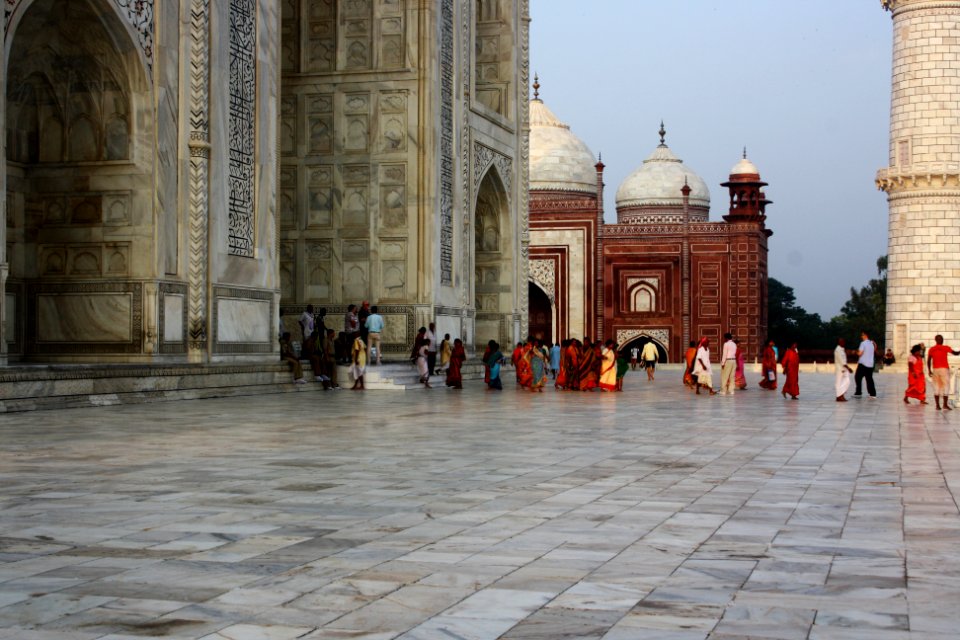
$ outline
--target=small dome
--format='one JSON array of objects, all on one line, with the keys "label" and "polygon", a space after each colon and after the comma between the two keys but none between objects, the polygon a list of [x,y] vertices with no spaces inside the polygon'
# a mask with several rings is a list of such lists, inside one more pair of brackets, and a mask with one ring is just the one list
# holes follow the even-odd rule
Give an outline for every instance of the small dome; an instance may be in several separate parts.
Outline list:
[{"label": "small dome", "polygon": [[529,186],[530,190],[555,190],[585,192],[596,195],[597,190],[597,176],[594,156],[586,144],[570,131],[569,126],[560,121],[539,98],[530,101],[530,142],[529,163],[530,167]]},{"label": "small dome", "polygon": [[744,152],[744,157],[731,169],[730,176],[751,175],[759,176],[759,172],[756,166],[747,158]]},{"label": "small dome", "polygon": [[624,180],[617,191],[616,202],[617,209],[650,206],[683,206],[682,188],[686,183],[691,188],[690,199],[690,206],[709,208],[710,200],[709,190],[705,182],[695,173],[683,164],[681,160],[674,155],[663,141],[644,162],[644,163]]}]

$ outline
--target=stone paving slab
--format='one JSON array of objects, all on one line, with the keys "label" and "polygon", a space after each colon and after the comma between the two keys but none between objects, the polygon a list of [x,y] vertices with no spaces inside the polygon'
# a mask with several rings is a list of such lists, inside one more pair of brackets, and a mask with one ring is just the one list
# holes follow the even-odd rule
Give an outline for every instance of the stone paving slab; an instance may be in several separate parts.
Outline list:
[{"label": "stone paving slab", "polygon": [[0,640],[261,639],[636,639],[701,640],[708,638],[935,640],[958,637],[960,626],[960,414],[901,404],[902,377],[879,375],[880,399],[835,403],[829,373],[803,373],[799,402],[755,387],[731,397],[695,397],[678,383],[676,372],[664,370],[653,384],[630,373],[624,394],[502,391],[491,393],[475,382],[462,391],[300,393],[0,415]]}]

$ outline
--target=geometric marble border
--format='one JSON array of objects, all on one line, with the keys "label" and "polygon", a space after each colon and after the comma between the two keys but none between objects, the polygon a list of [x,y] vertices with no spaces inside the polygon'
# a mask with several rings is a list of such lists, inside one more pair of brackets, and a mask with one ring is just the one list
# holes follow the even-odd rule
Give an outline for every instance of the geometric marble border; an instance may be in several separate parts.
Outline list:
[{"label": "geometric marble border", "polygon": [[[211,323],[213,332],[213,340],[212,351],[216,354],[272,354],[275,350],[275,343],[271,340],[263,342],[237,343],[239,342],[220,343],[218,333],[219,329],[218,316],[220,299],[227,298],[256,301],[267,301],[270,305],[269,318],[277,318],[278,316],[274,300],[275,292],[267,290],[256,290],[237,287],[215,286],[213,290],[212,311]],[[270,334],[274,333],[271,328]]]}]

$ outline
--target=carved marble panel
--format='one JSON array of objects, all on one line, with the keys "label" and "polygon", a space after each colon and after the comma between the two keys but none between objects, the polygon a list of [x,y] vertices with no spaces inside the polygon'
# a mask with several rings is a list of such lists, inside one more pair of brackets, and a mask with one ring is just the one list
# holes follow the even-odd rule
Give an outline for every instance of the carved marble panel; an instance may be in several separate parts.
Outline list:
[{"label": "carved marble panel", "polygon": [[297,193],[298,175],[297,166],[293,165],[283,165],[280,169],[280,200],[279,207],[281,228],[286,229],[294,229],[298,228],[297,216]]},{"label": "carved marble panel", "polygon": [[129,224],[131,221],[130,215],[131,209],[131,192],[117,192],[104,194],[102,201],[103,209],[103,217],[105,224],[119,226]]},{"label": "carved marble panel", "polygon": [[297,153],[297,127],[298,117],[297,100],[296,96],[284,96],[281,100],[280,149],[282,154],[287,155],[292,155]]},{"label": "carved marble panel", "polygon": [[336,67],[337,52],[336,48],[337,34],[336,22],[333,18],[323,20],[311,20],[308,25],[307,67],[308,71],[319,72],[334,71]]},{"label": "carved marble panel", "polygon": [[342,222],[343,226],[351,226],[360,227],[369,225],[368,212],[369,192],[369,188],[365,186],[346,186],[343,190]]},{"label": "carved marble panel", "polygon": [[305,286],[307,298],[313,300],[325,300],[330,297],[332,281],[332,251],[329,242],[308,242],[305,247],[306,268],[305,279]]},{"label": "carved marble panel", "polygon": [[383,299],[399,300],[404,298],[406,294],[406,261],[397,261],[381,260],[381,288]]},{"label": "carved marble panel", "polygon": [[440,4],[440,34],[439,53],[440,75],[440,116],[439,120],[440,152],[440,209],[439,213],[440,237],[439,255],[441,285],[453,285],[454,219],[453,205],[454,183],[454,100],[455,56],[454,9],[452,0],[443,0]]},{"label": "carved marble panel", "polygon": [[329,227],[332,223],[334,206],[333,175],[333,167],[329,165],[307,166],[308,184],[308,211],[307,228]]},{"label": "carved marble panel", "polygon": [[386,185],[380,187],[380,199],[379,206],[381,227],[389,229],[398,229],[407,227],[407,223],[406,188],[401,185]]}]

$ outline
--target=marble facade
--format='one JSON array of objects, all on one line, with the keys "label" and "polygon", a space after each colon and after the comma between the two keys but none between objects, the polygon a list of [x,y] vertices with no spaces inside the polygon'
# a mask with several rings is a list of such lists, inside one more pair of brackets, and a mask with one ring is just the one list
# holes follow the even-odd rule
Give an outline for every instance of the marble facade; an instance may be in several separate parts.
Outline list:
[{"label": "marble facade", "polygon": [[406,0],[283,0],[282,7],[282,92],[280,106],[280,275],[283,312],[290,327],[308,303],[327,309],[327,326],[340,330],[345,307],[365,301],[378,305],[387,322],[384,351],[406,354],[417,327],[435,319],[439,332],[461,337],[468,344],[515,340],[526,324],[526,137],[527,1],[451,0],[419,4]]},{"label": "marble facade", "polygon": [[0,362],[168,363],[274,359],[278,314],[298,315],[308,303],[327,308],[333,321],[350,303],[368,300],[386,312],[387,351],[405,351],[415,326],[436,319],[439,329],[468,341],[512,340],[526,327],[526,171],[527,1],[445,0],[423,6],[410,0],[199,0],[177,3],[123,0],[5,0],[0,114],[6,125],[0,181],[4,222],[0,227]]},{"label": "marble facade", "polygon": [[892,13],[893,51],[889,166],[878,172],[876,183],[889,197],[889,225],[886,318],[886,345],[892,348],[898,360],[904,363],[912,345],[923,342],[931,345],[934,334],[942,334],[949,345],[960,341],[960,308],[953,299],[960,286],[960,120],[957,99],[960,88],[956,67],[960,49],[960,3],[925,0],[882,0],[883,7]]},{"label": "marble facade", "polygon": [[274,3],[245,0],[195,0],[186,4],[120,0],[6,0],[3,39],[5,150],[0,178],[4,181],[4,242],[0,245],[3,333],[0,345],[3,360],[59,362],[207,362],[273,358],[278,299],[276,197],[278,79],[272,71],[279,56],[279,20]]}]

